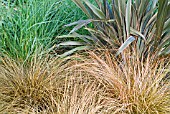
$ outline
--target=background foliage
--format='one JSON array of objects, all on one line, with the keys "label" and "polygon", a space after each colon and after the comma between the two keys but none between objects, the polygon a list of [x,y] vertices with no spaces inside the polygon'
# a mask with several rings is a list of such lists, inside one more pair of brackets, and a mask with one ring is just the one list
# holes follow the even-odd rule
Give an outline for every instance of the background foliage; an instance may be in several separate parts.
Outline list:
[{"label": "background foliage", "polygon": [[55,36],[68,33],[71,29],[72,28],[63,28],[62,26],[68,23],[81,19],[85,18],[85,16],[82,12],[82,11],[77,8],[74,3],[73,3],[69,0],[59,1],[61,0],[27,0],[25,1],[18,0],[14,1],[2,2],[1,5],[0,9],[2,13],[0,15],[0,52],[3,53],[7,54],[12,57],[16,59],[27,60],[37,49],[42,48],[48,52],[52,50],[49,49],[54,47],[52,46],[60,41],[58,39],[56,40]]}]

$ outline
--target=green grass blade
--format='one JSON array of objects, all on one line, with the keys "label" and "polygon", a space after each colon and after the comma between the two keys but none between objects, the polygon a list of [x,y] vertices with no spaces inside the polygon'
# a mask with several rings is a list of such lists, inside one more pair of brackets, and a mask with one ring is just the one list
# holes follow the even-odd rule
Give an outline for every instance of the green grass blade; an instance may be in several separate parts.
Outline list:
[{"label": "green grass blade", "polygon": [[131,7],[132,1],[130,0],[127,1],[126,10],[126,17],[125,15],[126,27],[127,37],[131,36],[130,35],[130,30],[131,16]]},{"label": "green grass blade", "polygon": [[146,40],[146,39],[144,35],[140,32],[130,27],[130,30],[131,34],[137,35],[143,38],[143,40],[147,41]]},{"label": "green grass blade", "polygon": [[88,1],[84,0],[84,2],[87,6],[88,8],[89,6],[89,10],[90,8],[92,12],[97,16],[98,16],[99,19],[105,19],[105,16],[103,12],[95,6]]},{"label": "green grass blade", "polygon": [[57,56],[62,58],[65,57],[67,57],[69,55],[70,55],[76,52],[77,51],[86,50],[91,48],[88,46],[79,46],[81,47],[77,47],[71,50],[64,53],[60,55]]},{"label": "green grass blade", "polygon": [[76,41],[67,41],[65,42],[64,42],[57,44],[57,47],[64,46],[78,46],[83,45],[83,43]]},{"label": "green grass blade", "polygon": [[120,53],[122,53],[124,49],[126,49],[134,40],[135,42],[135,38],[132,36],[130,36],[121,46],[118,50],[118,52],[116,54],[117,57]]},{"label": "green grass blade", "polygon": [[82,0],[71,0],[80,8],[81,8],[84,13],[90,18],[91,18],[91,16],[81,1]]},{"label": "green grass blade", "polygon": [[164,26],[165,21],[166,19],[167,13],[170,13],[168,12],[167,12],[168,0],[159,0],[159,5],[157,18],[156,25],[156,45],[157,45],[160,38],[161,38]]}]

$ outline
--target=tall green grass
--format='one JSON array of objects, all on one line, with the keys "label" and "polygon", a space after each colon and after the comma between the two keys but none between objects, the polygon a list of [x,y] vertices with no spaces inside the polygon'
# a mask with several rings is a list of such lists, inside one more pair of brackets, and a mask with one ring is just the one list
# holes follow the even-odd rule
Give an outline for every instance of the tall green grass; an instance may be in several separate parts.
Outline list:
[{"label": "tall green grass", "polygon": [[54,44],[59,42],[59,40],[54,37],[61,34],[69,33],[67,32],[71,29],[67,28],[63,28],[63,25],[85,17],[81,11],[69,0],[62,0],[64,1],[56,0],[27,0],[26,2],[20,1],[22,0],[17,0],[17,5],[14,1],[14,3],[4,4],[1,3],[1,9],[0,7],[1,12],[3,12],[0,16],[0,31],[1,29],[0,38],[0,53],[4,53],[11,57],[12,57],[19,60],[26,60],[32,56],[32,55],[37,49],[42,48],[47,51],[51,51],[49,49],[53,47]]}]

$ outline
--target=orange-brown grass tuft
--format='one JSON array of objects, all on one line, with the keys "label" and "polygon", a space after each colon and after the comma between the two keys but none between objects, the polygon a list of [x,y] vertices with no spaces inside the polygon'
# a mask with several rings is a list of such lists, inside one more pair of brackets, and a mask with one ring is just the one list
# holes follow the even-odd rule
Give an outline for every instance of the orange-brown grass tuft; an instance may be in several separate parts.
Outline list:
[{"label": "orange-brown grass tuft", "polygon": [[[31,110],[35,112],[40,112],[43,110],[47,110],[52,111],[52,108],[55,107],[54,100],[61,97],[62,95],[62,89],[61,91],[59,87],[63,82],[64,84],[64,79],[68,73],[64,71],[67,69],[67,65],[63,63],[66,60],[56,59],[51,59],[48,57],[34,57],[30,63],[26,64],[26,65],[20,62],[20,63],[7,57],[3,57],[2,59],[1,57],[0,70],[0,112],[9,112],[11,113],[16,112],[14,113],[25,111],[29,111]],[[52,98],[55,97],[54,99]]]},{"label": "orange-brown grass tuft", "polygon": [[[117,101],[121,104],[121,108],[117,106],[117,110],[113,110],[108,113],[112,113],[114,111],[114,113],[118,113],[147,114],[155,113],[164,114],[170,113],[170,81],[166,79],[168,78],[168,73],[170,70],[170,65],[167,61],[167,60],[152,61],[152,57],[144,58],[147,60],[143,62],[139,61],[138,57],[134,55],[132,56],[125,56],[124,62],[117,61],[115,57],[108,52],[106,52],[102,56],[98,56],[98,55],[92,52],[91,51],[89,59],[87,59],[80,65],[79,66],[100,82],[105,88],[107,90],[100,93],[101,95],[105,96],[105,104],[110,104],[112,99]],[[109,106],[111,108],[115,106],[113,101],[113,104]]]},{"label": "orange-brown grass tuft", "polygon": [[50,113],[61,114],[89,114],[102,113],[106,113],[113,109],[115,110],[121,107],[121,105],[117,99],[113,100],[106,104],[107,98],[106,100],[103,93],[106,93],[105,87],[87,72],[82,70],[81,67],[77,67],[79,62],[75,57],[70,60],[70,58],[64,59],[54,59],[47,57],[34,57],[31,62],[27,64],[15,61],[7,57],[1,58],[0,69],[0,113],[33,113],[31,114],[40,113],[47,113],[52,114]]},{"label": "orange-brown grass tuft", "polygon": [[168,79],[169,65],[168,60],[161,60],[153,62],[151,57],[146,58],[144,62],[140,62],[135,55],[129,57],[126,55],[123,63],[117,60],[108,52],[106,52],[100,56],[90,51],[90,56],[80,57],[75,56],[64,59],[45,57],[35,57],[26,65],[6,57],[1,58],[0,69],[0,113],[30,113],[35,114],[35,113],[74,114],[138,114],[147,114],[156,113],[163,114],[170,113],[170,82]]}]

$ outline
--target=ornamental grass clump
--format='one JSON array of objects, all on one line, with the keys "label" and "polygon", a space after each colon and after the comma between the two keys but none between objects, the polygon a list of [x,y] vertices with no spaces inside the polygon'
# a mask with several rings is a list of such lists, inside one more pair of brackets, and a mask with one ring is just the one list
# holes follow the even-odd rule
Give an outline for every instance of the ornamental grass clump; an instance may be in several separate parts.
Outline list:
[{"label": "ornamental grass clump", "polygon": [[126,54],[126,62],[117,60],[114,55],[108,51],[96,54],[94,52],[90,52],[84,56],[77,56],[68,57],[64,59],[47,56],[34,56],[30,62],[25,63],[19,62],[4,55],[0,60],[0,109],[0,113],[46,113],[69,114],[75,113],[76,114],[85,114],[104,113],[109,114],[113,113],[117,114],[122,113],[160,113],[165,114],[170,112],[170,88],[169,71],[170,65],[168,59],[161,59],[158,61],[153,61],[152,56],[145,58],[145,61],[141,62],[135,52],[132,57]]},{"label": "ornamental grass clump", "polygon": [[74,59],[76,57],[71,57],[63,59],[57,58],[52,58],[48,56],[34,56],[30,63],[24,64],[8,57],[4,55],[4,56],[0,58],[0,71],[1,69],[0,76],[0,113],[46,113],[69,114],[82,114],[105,113],[111,110],[119,108],[121,104],[115,99],[115,101],[110,101],[115,103],[114,107],[110,107],[111,103],[106,103],[107,99],[103,96],[106,91],[103,85],[97,81],[94,77],[92,77],[88,73],[83,71],[79,66],[78,68],[79,61]]},{"label": "ornamental grass clump", "polygon": [[[163,60],[156,61],[156,62],[151,60],[153,60],[151,56],[147,58],[145,58],[145,62],[140,61],[138,56],[133,55],[133,56],[126,55],[126,63],[122,62],[116,60],[115,56],[110,53],[111,52],[106,52],[102,55],[96,54],[93,51],[90,55],[89,59],[86,59],[83,64],[82,62],[79,66],[87,72],[97,80],[105,87],[105,91],[101,92],[100,95],[102,95],[107,99],[105,102],[106,104],[110,103],[110,109],[116,105],[114,105],[115,101],[115,100],[121,104],[119,110],[115,111],[118,113],[125,113],[129,114],[133,113],[140,114],[149,114],[153,113],[166,114],[170,113],[170,80],[167,78],[169,77],[168,72],[170,72],[170,67],[169,60],[161,59]],[[111,112],[108,112],[109,114],[116,110],[111,110]],[[114,101],[111,103],[112,99]]]},{"label": "ornamental grass clump", "polygon": [[8,57],[6,56],[5,56],[0,58],[1,61],[0,64],[0,111],[1,113],[5,112],[14,113],[18,112],[19,113],[28,110],[28,111],[32,110],[36,112],[46,111],[53,111],[54,106],[55,108],[55,103],[59,97],[63,95],[59,87],[61,85],[64,83],[64,77],[68,74],[64,71],[67,67],[67,65],[63,64],[64,60],[54,59],[50,59],[50,57],[33,57],[32,61],[28,64],[24,64]]}]

